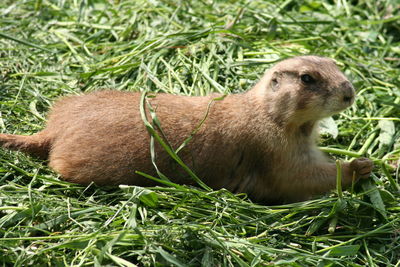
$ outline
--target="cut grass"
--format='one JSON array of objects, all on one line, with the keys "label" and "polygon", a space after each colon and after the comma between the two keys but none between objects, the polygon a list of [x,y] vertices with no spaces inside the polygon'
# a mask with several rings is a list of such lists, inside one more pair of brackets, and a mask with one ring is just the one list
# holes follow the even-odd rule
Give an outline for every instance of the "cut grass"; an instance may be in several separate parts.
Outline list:
[{"label": "cut grass", "polygon": [[334,193],[307,202],[271,207],[254,204],[244,197],[222,190],[209,192],[201,189],[184,186],[147,188],[129,187],[113,190],[91,186],[87,188],[63,182],[40,161],[15,152],[0,150],[0,262],[4,265],[118,265],[237,266],[279,265],[290,266],[366,266],[400,266],[399,182],[400,46],[400,9],[397,1],[278,1],[170,1],[166,0],[150,1],[95,1],[5,0],[0,3],[0,125],[2,132],[30,134],[43,128],[45,114],[53,100],[61,96],[106,88],[125,90],[194,95],[205,95],[212,92],[231,93],[248,89],[264,71],[279,59],[302,54],[317,54],[335,58],[358,90],[358,99],[352,107],[334,118],[339,128],[339,136],[335,139],[324,135],[321,144],[332,156],[347,159],[353,156],[366,156],[375,159],[377,166],[370,180],[338,195]]}]

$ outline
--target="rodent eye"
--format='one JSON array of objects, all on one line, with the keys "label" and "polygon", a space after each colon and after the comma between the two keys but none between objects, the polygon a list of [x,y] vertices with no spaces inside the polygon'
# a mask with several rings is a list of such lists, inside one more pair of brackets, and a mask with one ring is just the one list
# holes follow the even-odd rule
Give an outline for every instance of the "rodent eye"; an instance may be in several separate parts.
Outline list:
[{"label": "rodent eye", "polygon": [[310,75],[308,74],[304,74],[300,76],[300,77],[302,81],[303,82],[307,84],[313,83],[315,82],[314,78]]}]

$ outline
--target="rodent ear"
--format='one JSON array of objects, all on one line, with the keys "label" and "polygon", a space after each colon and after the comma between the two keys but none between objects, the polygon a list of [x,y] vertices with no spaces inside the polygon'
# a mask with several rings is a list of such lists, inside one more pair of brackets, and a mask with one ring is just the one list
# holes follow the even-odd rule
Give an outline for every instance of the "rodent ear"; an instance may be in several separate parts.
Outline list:
[{"label": "rodent ear", "polygon": [[280,80],[281,74],[279,72],[275,71],[272,75],[270,82],[270,83],[269,87],[270,85],[271,90],[275,92],[279,90],[280,84]]}]

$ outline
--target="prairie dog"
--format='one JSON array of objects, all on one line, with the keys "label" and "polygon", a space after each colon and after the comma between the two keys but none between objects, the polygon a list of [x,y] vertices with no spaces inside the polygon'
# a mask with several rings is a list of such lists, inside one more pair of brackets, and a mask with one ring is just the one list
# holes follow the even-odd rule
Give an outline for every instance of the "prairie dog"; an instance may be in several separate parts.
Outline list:
[{"label": "prairie dog", "polygon": [[[178,154],[182,159],[206,184],[215,189],[225,188],[234,192],[244,192],[257,202],[278,203],[304,200],[336,188],[336,166],[326,158],[316,145],[316,127],[318,120],[339,112],[350,106],[354,102],[355,92],[352,85],[331,59],[314,56],[301,56],[282,61],[269,70],[252,89],[244,93],[228,95],[221,100],[213,101],[205,121],[190,141]],[[66,181],[86,185],[92,182],[98,185],[114,185],[125,184],[145,186],[156,185],[154,181],[134,173],[138,170],[151,175],[157,175],[150,156],[150,137],[143,123],[139,109],[141,94],[116,91],[99,91],[83,95],[65,97],[55,103],[49,114],[46,128],[31,136],[0,134],[0,144],[5,148],[20,150],[48,160],[50,166]],[[166,138],[173,148],[177,149],[199,124],[206,114],[208,105],[217,95],[202,97],[193,97],[164,94],[159,94],[148,100],[156,112]],[[157,143],[155,149],[156,158],[155,162],[159,170],[173,181],[178,183],[195,184],[188,176],[167,154]],[[343,164],[343,187],[351,184],[353,179],[368,178],[374,165],[369,159],[361,158]]]}]

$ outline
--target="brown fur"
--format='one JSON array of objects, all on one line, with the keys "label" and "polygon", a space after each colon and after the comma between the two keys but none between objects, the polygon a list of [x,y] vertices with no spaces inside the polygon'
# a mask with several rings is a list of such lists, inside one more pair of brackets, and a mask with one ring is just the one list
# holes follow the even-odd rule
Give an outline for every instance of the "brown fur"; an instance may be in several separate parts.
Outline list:
[{"label": "brown fur", "polygon": [[[282,61],[267,72],[251,91],[241,94],[230,95],[211,104],[210,113],[202,126],[185,148],[179,152],[180,157],[207,184],[213,188],[226,188],[231,191],[248,193],[254,200],[271,203],[303,200],[336,188],[336,168],[334,163],[328,161],[315,145],[316,127],[318,120],[336,113],[350,106],[354,99],[354,89],[331,59],[312,56],[302,56]],[[135,171],[156,175],[150,156],[150,137],[140,117],[140,93],[112,91],[100,91],[80,96],[66,97],[55,103],[49,115],[47,126],[44,130],[32,136],[0,135],[0,143],[3,147],[22,150],[49,160],[49,165],[60,174],[62,178],[73,183],[107,185],[130,184],[145,186],[154,185],[154,182],[139,175]],[[216,95],[205,97],[193,97],[159,94],[154,98],[148,99],[157,114],[168,141],[175,150],[191,133],[205,115],[208,105]],[[156,144],[156,164],[160,171],[177,183],[193,183],[184,171]],[[367,159],[357,159],[343,165],[343,185],[350,185],[354,174],[356,179],[368,177],[372,169],[372,162]],[[310,74],[314,79],[312,83],[302,82],[302,74]]]}]

